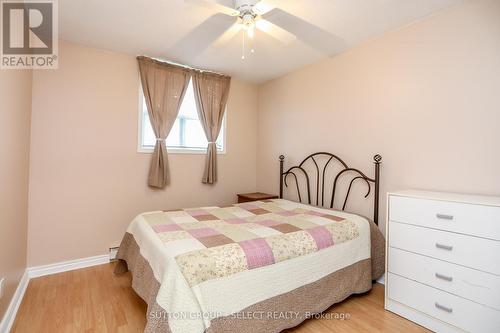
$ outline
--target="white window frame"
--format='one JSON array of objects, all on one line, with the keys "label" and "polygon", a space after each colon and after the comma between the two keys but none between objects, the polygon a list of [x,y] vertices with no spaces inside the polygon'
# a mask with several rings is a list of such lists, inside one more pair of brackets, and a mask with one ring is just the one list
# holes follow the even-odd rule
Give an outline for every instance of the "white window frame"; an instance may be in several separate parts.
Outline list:
[{"label": "white window frame", "polygon": [[[138,153],[153,153],[154,148],[144,147],[142,144],[143,119],[143,98],[144,98],[141,85],[139,87],[139,95],[138,118],[138,127],[137,150]],[[203,155],[206,154],[207,148],[198,148],[176,147],[167,147],[167,152],[170,154],[199,154]],[[224,115],[223,122],[224,129],[222,141],[223,141],[223,150],[217,150],[217,154],[226,154],[227,148],[227,107]]]}]

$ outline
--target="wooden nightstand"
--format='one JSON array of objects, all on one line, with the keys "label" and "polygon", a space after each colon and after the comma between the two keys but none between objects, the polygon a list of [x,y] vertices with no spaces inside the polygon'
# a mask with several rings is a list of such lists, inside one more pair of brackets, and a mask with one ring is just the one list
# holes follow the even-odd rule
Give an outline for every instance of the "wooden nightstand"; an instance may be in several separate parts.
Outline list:
[{"label": "wooden nightstand", "polygon": [[255,201],[270,199],[276,199],[279,197],[276,195],[258,192],[253,192],[255,193],[249,193],[237,194],[238,198],[238,203],[241,203]]}]

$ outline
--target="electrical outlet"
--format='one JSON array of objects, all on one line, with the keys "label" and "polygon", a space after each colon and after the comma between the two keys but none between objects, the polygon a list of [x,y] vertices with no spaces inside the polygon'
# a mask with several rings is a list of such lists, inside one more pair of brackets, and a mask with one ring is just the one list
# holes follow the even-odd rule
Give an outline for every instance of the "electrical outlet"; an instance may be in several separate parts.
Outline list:
[{"label": "electrical outlet", "polygon": [[5,278],[1,278],[0,281],[0,299],[3,298],[4,294],[4,290]]}]

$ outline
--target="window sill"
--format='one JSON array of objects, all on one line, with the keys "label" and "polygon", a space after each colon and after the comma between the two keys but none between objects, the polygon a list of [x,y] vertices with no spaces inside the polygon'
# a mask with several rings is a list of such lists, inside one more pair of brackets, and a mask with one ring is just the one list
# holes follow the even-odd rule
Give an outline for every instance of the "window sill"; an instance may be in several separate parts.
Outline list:
[{"label": "window sill", "polygon": [[[168,155],[169,154],[187,154],[202,155],[206,155],[206,149],[188,148],[167,148]],[[137,151],[139,153],[149,154],[153,153],[154,149],[153,148],[149,148],[139,147]],[[217,150],[217,154],[221,155],[226,154],[226,150],[222,150]]]}]

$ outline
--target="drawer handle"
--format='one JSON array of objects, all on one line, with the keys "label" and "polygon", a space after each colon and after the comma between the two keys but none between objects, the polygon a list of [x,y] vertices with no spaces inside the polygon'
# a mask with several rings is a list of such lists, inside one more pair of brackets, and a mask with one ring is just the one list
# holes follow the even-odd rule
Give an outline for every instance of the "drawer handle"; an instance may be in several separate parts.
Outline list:
[{"label": "drawer handle", "polygon": [[435,303],[435,307],[446,312],[451,313],[453,312],[453,309],[449,307],[444,306],[436,302]]},{"label": "drawer handle", "polygon": [[453,246],[441,244],[439,243],[437,243],[435,244],[436,248],[445,250],[450,251],[453,249]]},{"label": "drawer handle", "polygon": [[454,216],[453,215],[441,214],[436,214],[436,217],[439,219],[449,220],[453,220]]},{"label": "drawer handle", "polygon": [[451,282],[452,280],[453,282],[453,277],[440,274],[441,273],[435,273],[435,277],[439,279],[440,279]]}]

